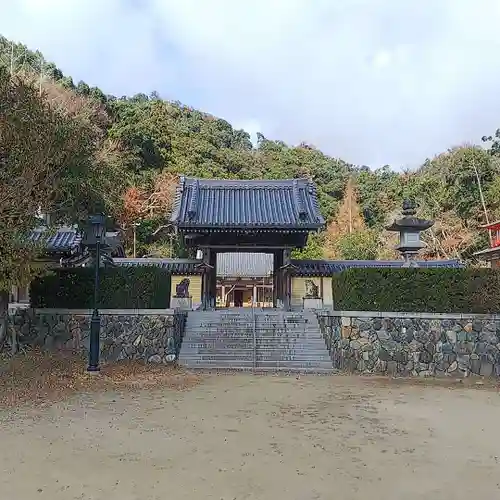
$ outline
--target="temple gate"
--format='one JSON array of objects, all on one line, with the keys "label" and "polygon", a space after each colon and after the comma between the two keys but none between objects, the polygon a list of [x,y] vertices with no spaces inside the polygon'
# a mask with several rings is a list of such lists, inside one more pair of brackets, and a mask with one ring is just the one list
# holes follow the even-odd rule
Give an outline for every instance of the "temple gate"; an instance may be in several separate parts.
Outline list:
[{"label": "temple gate", "polygon": [[217,253],[252,252],[268,253],[273,255],[273,306],[289,310],[291,306],[291,278],[294,267],[291,260],[291,250],[306,246],[308,233],[319,231],[326,225],[320,211],[314,184],[306,179],[278,180],[210,180],[181,177],[177,192],[171,219],[185,246],[194,252],[201,249],[203,274],[202,287],[202,299],[203,309],[212,309],[216,307],[217,284]]}]

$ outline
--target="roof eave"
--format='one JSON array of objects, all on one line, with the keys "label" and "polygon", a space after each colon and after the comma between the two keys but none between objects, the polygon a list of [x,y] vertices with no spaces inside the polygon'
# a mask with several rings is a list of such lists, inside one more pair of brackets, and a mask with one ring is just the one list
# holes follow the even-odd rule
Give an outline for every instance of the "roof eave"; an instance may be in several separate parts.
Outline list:
[{"label": "roof eave", "polygon": [[492,229],[492,230],[497,228],[497,226],[500,226],[500,220],[497,220],[497,221],[482,225],[479,226],[479,228],[484,229]]},{"label": "roof eave", "polygon": [[286,226],[284,225],[226,225],[217,226],[215,225],[211,226],[183,223],[179,223],[177,227],[179,231],[183,232],[196,230],[202,232],[211,232],[215,231],[220,232],[228,232],[243,231],[247,232],[282,231],[304,232],[319,231],[325,226],[321,224],[295,225]]},{"label": "roof eave", "polygon": [[489,257],[493,260],[495,260],[495,258],[500,258],[500,246],[498,247],[484,249],[480,251],[474,253],[473,255],[477,257]]}]

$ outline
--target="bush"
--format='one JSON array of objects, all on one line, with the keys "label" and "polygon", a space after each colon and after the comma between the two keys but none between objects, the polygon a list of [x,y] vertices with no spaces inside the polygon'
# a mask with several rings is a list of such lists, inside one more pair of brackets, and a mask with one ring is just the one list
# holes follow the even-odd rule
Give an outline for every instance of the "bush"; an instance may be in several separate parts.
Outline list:
[{"label": "bush", "polygon": [[[171,276],[167,271],[156,267],[117,267],[113,268],[103,268],[100,272],[99,307],[105,309],[159,309],[168,308],[170,304],[170,298]],[[67,270],[58,270],[33,281],[30,288],[31,307],[42,308],[66,308],[89,309],[93,307],[94,285],[94,268],[78,268]]]},{"label": "bush", "polygon": [[454,269],[396,268],[357,268],[347,270],[333,277],[333,297],[336,310],[404,312],[482,313],[500,313],[500,271],[488,269]]}]

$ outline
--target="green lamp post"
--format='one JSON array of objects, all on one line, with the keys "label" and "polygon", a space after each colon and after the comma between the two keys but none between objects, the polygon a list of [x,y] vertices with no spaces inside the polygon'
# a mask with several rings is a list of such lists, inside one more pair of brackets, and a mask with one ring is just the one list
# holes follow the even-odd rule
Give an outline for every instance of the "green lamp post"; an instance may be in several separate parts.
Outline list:
[{"label": "green lamp post", "polygon": [[88,224],[83,242],[93,254],[95,271],[94,278],[94,286],[93,309],[90,325],[89,352],[89,361],[87,369],[88,372],[97,372],[100,370],[99,363],[100,341],[100,333],[101,321],[98,307],[99,303],[99,275],[101,259],[101,252],[106,246],[106,218],[103,214],[95,215],[89,217]]}]

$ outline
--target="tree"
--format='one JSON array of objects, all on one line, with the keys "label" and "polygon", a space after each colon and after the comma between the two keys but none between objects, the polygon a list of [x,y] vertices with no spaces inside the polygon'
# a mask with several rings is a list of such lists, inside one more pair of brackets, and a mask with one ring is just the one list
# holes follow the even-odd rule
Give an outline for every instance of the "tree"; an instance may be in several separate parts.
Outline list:
[{"label": "tree", "polygon": [[400,174],[391,170],[388,165],[376,170],[372,170],[367,166],[357,169],[356,176],[356,190],[361,212],[368,227],[381,230],[386,221],[387,214],[392,211],[402,198],[402,184],[405,174]]},{"label": "tree", "polygon": [[378,241],[377,234],[372,230],[361,230],[357,229],[350,233],[344,234],[335,241],[335,249],[337,257],[343,260],[373,260],[377,258],[378,254]]},{"label": "tree", "polygon": [[495,178],[500,172],[498,165],[485,150],[477,146],[466,145],[453,148],[425,162],[414,177],[412,189],[419,204],[423,206],[429,203],[434,206],[436,215],[444,211],[453,211],[464,220],[474,220],[478,223],[486,223],[487,209],[483,203],[483,194]]},{"label": "tree", "polygon": [[94,99],[80,95],[54,82],[46,81],[42,87],[44,98],[52,110],[72,122],[75,135],[75,145],[71,159],[67,166],[66,173],[60,180],[56,198],[52,200],[53,217],[62,222],[83,220],[88,214],[103,212],[112,217],[116,217],[121,211],[122,192],[130,182],[130,176],[126,170],[126,166],[130,161],[130,154],[117,139],[107,137],[107,129],[110,123],[109,114],[103,105]]},{"label": "tree", "polygon": [[494,135],[484,136],[482,138],[482,142],[487,143],[489,143],[489,147],[488,151],[491,155],[496,157],[500,157],[500,128],[499,128],[495,131]]},{"label": "tree", "polygon": [[[108,95],[82,81],[77,84],[40,53],[0,36],[0,64],[10,73],[32,78],[47,96],[51,106],[64,116],[73,117],[82,137],[93,136],[85,151],[78,146],[73,147],[81,156],[72,156],[73,163],[59,183],[55,199],[49,201],[60,218],[70,220],[83,216],[86,212],[98,210],[121,217],[130,209],[123,207],[125,188],[136,185],[147,199],[154,195],[156,177],[167,179],[165,193],[171,192],[168,176],[175,180],[178,175],[230,179],[278,179],[304,177],[315,182],[321,210],[329,228],[324,234],[311,237],[306,248],[293,254],[300,258],[339,257],[345,253],[340,247],[354,247],[355,236],[347,238],[344,245],[336,244],[347,235],[369,228],[378,238],[379,258],[395,258],[392,239],[397,236],[383,233],[384,225],[398,212],[405,196],[416,200],[419,206],[418,215],[436,220],[435,227],[422,235],[429,246],[421,255],[430,258],[451,255],[466,258],[487,242],[478,226],[500,216],[500,130],[483,138],[484,148],[474,145],[455,146],[426,161],[417,169],[400,172],[385,166],[375,171],[367,166],[356,166],[326,154],[307,142],[300,142],[297,148],[257,133],[257,145],[253,145],[247,132],[233,128],[227,121],[176,101],[168,101],[156,93],[138,93],[133,97]],[[176,255],[181,251],[177,241],[173,246],[170,239],[151,242],[150,237],[164,222],[169,209],[164,201],[170,198],[162,193],[157,201],[149,200],[155,206],[154,215],[144,214],[136,231],[141,253],[170,254],[172,246]],[[359,236],[361,240],[370,240],[370,235]]]},{"label": "tree", "polygon": [[422,234],[422,238],[427,245],[422,254],[423,257],[429,259],[460,259],[467,254],[480,235],[479,231],[475,230],[471,230],[457,214],[453,212],[446,212],[441,214],[433,226]]},{"label": "tree", "polygon": [[59,197],[59,192],[72,168],[88,161],[88,156],[92,154],[93,138],[91,134],[83,135],[78,123],[57,111],[43,95],[28,82],[0,68],[0,345],[4,342],[7,330],[6,324],[9,294],[12,287],[27,284],[35,272],[32,263],[40,248],[30,242],[31,231],[39,224],[36,216],[41,206],[44,211],[50,211]]},{"label": "tree", "polygon": [[[359,259],[365,258],[366,250],[362,245],[363,242],[368,242],[372,240],[372,233],[367,230],[357,200],[357,196],[356,189],[353,177],[350,177],[347,182],[342,203],[335,219],[327,225],[325,239],[325,252],[328,258]],[[356,249],[363,250],[362,255],[356,256]]]},{"label": "tree", "polygon": [[124,226],[138,222],[146,213],[146,193],[141,189],[136,186],[131,186],[123,193],[123,207],[122,212],[120,215],[120,222]]},{"label": "tree", "polygon": [[167,221],[170,215],[175,197],[178,180],[177,176],[167,171],[163,171],[155,176],[148,182],[141,186],[130,186],[123,195],[122,211],[119,218],[120,223],[125,235],[127,245],[133,244],[135,256],[138,244],[141,253],[158,256],[167,256],[167,255],[159,255],[168,248],[168,256],[172,258],[175,251],[179,249],[178,242],[174,242],[171,234],[167,234],[168,246],[166,246],[165,233],[160,231],[167,226]]},{"label": "tree", "polygon": [[297,259],[322,259],[324,256],[324,233],[314,233],[309,235],[306,247],[300,250],[294,250],[292,254],[292,258]]}]

